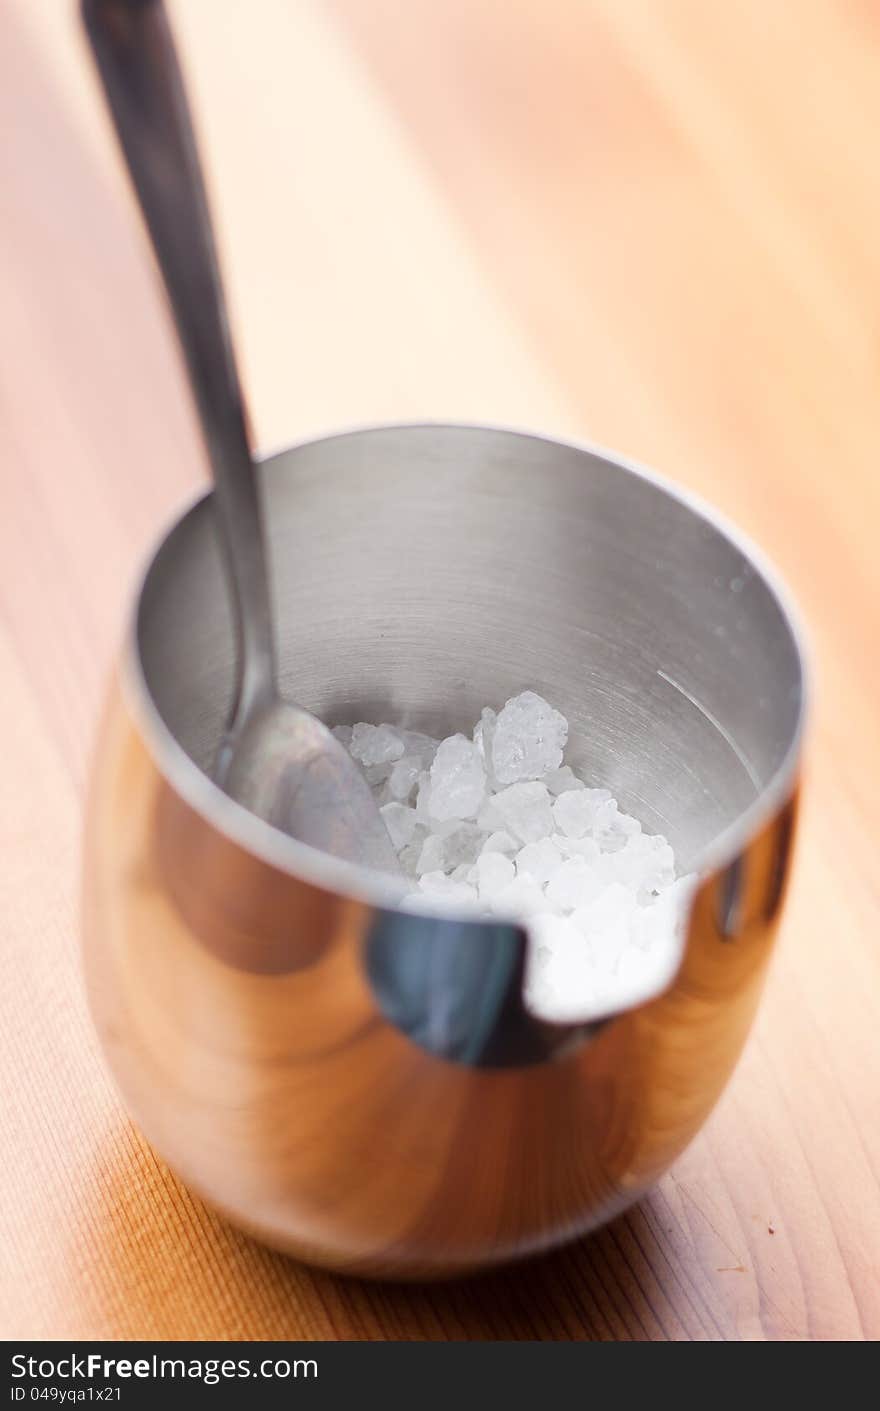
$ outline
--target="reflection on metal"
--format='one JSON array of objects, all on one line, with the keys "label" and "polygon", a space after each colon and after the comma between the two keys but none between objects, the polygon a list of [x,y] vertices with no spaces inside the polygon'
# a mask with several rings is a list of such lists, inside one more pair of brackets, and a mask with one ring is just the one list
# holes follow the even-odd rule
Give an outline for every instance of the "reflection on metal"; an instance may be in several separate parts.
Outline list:
[{"label": "reflection on metal", "polygon": [[523,1065],[541,1061],[569,1048],[599,1026],[542,1023],[528,1013],[522,1000],[527,936],[523,929],[509,925],[460,922],[379,912],[366,942],[366,970],[382,1014],[402,1033],[434,1056],[475,1066],[496,1067]]}]

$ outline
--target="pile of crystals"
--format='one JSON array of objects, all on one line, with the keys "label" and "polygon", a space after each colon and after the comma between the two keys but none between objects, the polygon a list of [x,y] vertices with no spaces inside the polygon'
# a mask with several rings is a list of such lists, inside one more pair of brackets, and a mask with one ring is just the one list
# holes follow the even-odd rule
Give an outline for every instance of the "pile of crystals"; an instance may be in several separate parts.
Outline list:
[{"label": "pile of crystals", "polygon": [[568,734],[568,720],[535,692],[526,691],[510,699],[498,713],[485,707],[471,737],[459,733],[440,741],[390,724],[339,726],[333,732],[361,765],[374,792],[404,874],[415,884],[400,904],[408,910],[524,920],[530,936],[525,998],[530,1007],[547,1018],[588,1017],[649,996],[671,978],[681,953],[684,927],[695,877],[677,877],[672,846],[661,836],[644,833],[638,820],[621,811],[608,789],[591,787],[562,761]]}]

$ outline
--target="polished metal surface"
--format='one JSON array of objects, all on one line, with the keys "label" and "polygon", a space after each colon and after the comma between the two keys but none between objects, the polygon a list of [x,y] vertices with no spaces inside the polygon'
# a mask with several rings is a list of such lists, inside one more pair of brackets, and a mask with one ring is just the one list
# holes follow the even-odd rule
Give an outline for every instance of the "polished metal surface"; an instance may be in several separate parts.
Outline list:
[{"label": "polished metal surface", "polygon": [[204,1196],[260,1238],[312,1260],[363,1273],[415,1276],[449,1274],[535,1251],[596,1226],[639,1196],[696,1133],[731,1073],[755,1011],[783,896],[793,836],[804,690],[801,649],[781,592],[751,546],[672,488],[602,453],[507,430],[417,425],[360,431],[292,448],[263,464],[282,687],[331,723],[387,718],[436,733],[470,726],[482,707],[530,686],[570,717],[572,760],[675,846],[682,866],[702,872],[680,964],[663,993],[597,1024],[546,1025],[525,1010],[521,990],[524,935],[516,926],[419,918],[394,911],[378,878],[296,843],[234,804],[208,777],[236,687],[232,627],[209,498],[200,502],[168,533],[148,570],[102,738],[91,796],[86,873],[86,968],[93,1011],[112,1070],[132,1111],[163,1156]]},{"label": "polished metal surface", "polygon": [[216,489],[215,498],[228,572],[218,591],[231,590],[234,621],[229,624],[230,641],[235,643],[235,682],[227,723],[213,763],[214,778],[239,802],[279,829],[349,860],[399,873],[397,860],[371,794],[358,767],[319,720],[278,695],[258,484],[248,443],[244,405],[236,367],[206,195],[175,48],[161,0],[81,0],[85,24],[116,130],[162,273],[188,369]]}]

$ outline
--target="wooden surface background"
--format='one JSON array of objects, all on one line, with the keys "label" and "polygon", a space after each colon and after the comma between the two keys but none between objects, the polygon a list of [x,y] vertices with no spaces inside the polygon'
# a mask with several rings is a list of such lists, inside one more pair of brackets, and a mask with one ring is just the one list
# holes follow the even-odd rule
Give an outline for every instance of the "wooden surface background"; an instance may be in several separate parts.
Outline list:
[{"label": "wooden surface background", "polygon": [[602,1233],[549,1259],[481,1280],[422,1289],[369,1286],[310,1272],[243,1239],[188,1196],[128,1122],[107,1081],[84,1007],[76,948],[79,819],[96,714],[140,558],[167,517],[205,480],[205,469],[162,304],[67,0],[2,0],[0,200],[0,794],[0,1044],[0,1330],[6,1337],[213,1338],[877,1339],[880,1334],[880,929],[878,925],[880,460],[880,15],[863,0],[369,0],[175,0],[172,9],[196,97],[256,432],[263,447],[347,422],[428,416],[499,420],[585,436],[642,458],[719,503],[776,557],[800,598],[815,647],[816,689],[803,832],[780,948],[758,1025],[731,1086],[707,1128],[646,1203]]}]

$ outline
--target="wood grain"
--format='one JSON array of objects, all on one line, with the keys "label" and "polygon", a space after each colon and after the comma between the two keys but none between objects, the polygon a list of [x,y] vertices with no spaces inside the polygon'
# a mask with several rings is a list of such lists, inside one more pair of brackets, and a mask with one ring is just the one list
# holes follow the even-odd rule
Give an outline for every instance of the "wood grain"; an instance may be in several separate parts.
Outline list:
[{"label": "wood grain", "polygon": [[494,419],[583,435],[641,457],[727,509],[781,563],[813,634],[816,694],[801,844],[779,952],[757,1028],[732,1084],[706,1129],[647,1202],[599,1235],[552,1258],[482,1280],[417,1289],[370,1286],[313,1273],[249,1243],[191,1199],[129,1125],[106,1080],[84,1008],[77,955],[78,829],[94,721],[139,560],[165,518],[205,477],[167,321],[68,6],[5,1],[0,102],[7,138],[0,152],[0,475],[0,728],[4,736],[2,820],[0,1327],[7,1337],[875,1339],[880,1335],[880,996],[876,846],[880,789],[878,354],[880,195],[870,151],[880,117],[880,27],[870,7],[841,0],[742,0],[726,8],[689,0],[505,0],[260,3],[256,25],[231,1],[179,0],[172,8],[196,93],[258,440],[269,445],[334,424],[425,415]]}]

